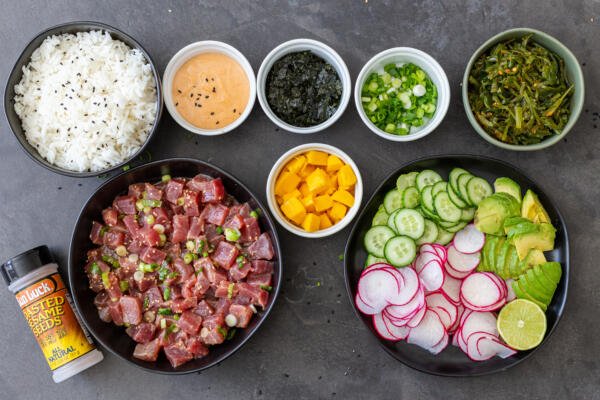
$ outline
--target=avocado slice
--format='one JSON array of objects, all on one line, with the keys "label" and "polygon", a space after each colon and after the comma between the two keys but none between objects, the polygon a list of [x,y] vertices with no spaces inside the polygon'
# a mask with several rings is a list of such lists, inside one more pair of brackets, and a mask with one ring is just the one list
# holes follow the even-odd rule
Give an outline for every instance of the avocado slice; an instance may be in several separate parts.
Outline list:
[{"label": "avocado slice", "polygon": [[543,206],[539,200],[538,196],[531,190],[527,190],[522,202],[521,207],[521,216],[530,220],[535,223],[551,223],[550,217]]},{"label": "avocado slice", "polygon": [[504,224],[504,231],[506,235],[510,238],[516,234],[521,234],[531,232],[537,230],[537,225],[525,218],[521,217],[513,217],[505,219]]},{"label": "avocado slice", "polygon": [[524,275],[522,275],[525,279],[529,288],[532,290],[532,294],[535,292],[540,300],[546,302],[544,303],[549,304],[552,298],[554,291],[552,290],[548,290],[539,280],[534,273],[533,269],[529,269]]},{"label": "avocado slice", "polygon": [[506,257],[505,266],[505,270],[507,277],[514,278],[518,277],[521,273],[519,266],[520,263],[516,249],[512,244]]},{"label": "avocado slice", "polygon": [[495,249],[495,247],[500,237],[492,235],[486,235],[486,242],[482,251],[482,257],[485,261],[485,263],[488,267],[488,270],[493,272],[494,270],[493,260],[493,256]]},{"label": "avocado slice", "polygon": [[496,193],[482,200],[475,213],[474,222],[476,227],[482,232],[494,235],[504,235],[504,222],[506,218],[519,216],[520,212],[520,207],[518,201],[513,197],[505,193]]},{"label": "avocado slice", "polygon": [[539,282],[542,286],[553,294],[556,289],[557,285],[557,283],[553,281],[545,275],[540,266],[538,265],[537,265],[532,268],[528,271],[533,271],[532,272],[536,277]]},{"label": "avocado slice", "polygon": [[545,223],[536,224],[537,230],[525,233],[513,235],[511,239],[517,250],[520,261],[523,260],[531,249],[535,249],[543,251],[548,251],[554,249],[555,229],[551,224]]},{"label": "avocado slice", "polygon": [[500,277],[504,279],[509,278],[505,273],[505,267],[506,259],[510,249],[511,245],[508,240],[504,240],[501,246],[497,248],[496,256],[495,271]]},{"label": "avocado slice", "polygon": [[491,254],[490,256],[491,260],[491,271],[497,273],[498,271],[498,257],[500,250],[501,252],[502,247],[506,241],[507,240],[503,237],[498,237],[494,246],[490,248]]},{"label": "avocado slice", "polygon": [[562,268],[560,263],[556,262],[547,262],[539,265],[541,270],[549,279],[557,284],[560,280],[562,275]]},{"label": "avocado slice", "polygon": [[541,302],[534,298],[530,295],[522,288],[520,280],[514,280],[512,286],[514,291],[517,298],[521,298],[526,299],[532,301],[541,307],[545,312],[547,308],[547,306],[545,303]]},{"label": "avocado slice", "polygon": [[522,200],[521,189],[518,183],[507,177],[500,177],[495,180],[494,185],[494,189],[496,193],[506,193],[513,196],[520,204]]}]

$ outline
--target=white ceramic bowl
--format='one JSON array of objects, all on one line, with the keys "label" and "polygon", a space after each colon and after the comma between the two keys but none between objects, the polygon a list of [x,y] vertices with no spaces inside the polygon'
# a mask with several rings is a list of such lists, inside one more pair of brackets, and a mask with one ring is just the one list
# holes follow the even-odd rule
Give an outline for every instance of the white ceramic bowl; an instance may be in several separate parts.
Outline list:
[{"label": "white ceramic bowl", "polygon": [[[450,88],[447,76],[438,62],[426,53],[417,49],[405,47],[398,47],[386,50],[376,55],[368,61],[362,69],[356,81],[354,95],[356,108],[363,122],[376,134],[386,139],[394,141],[403,142],[412,141],[424,137],[433,131],[441,122],[445,116],[449,106],[450,100]],[[369,75],[377,70],[381,70],[385,65],[391,63],[411,63],[416,65],[425,71],[437,88],[438,94],[436,110],[433,116],[428,122],[411,133],[404,135],[396,135],[388,133],[380,129],[370,121],[365,112],[361,100],[361,92],[365,81]]]},{"label": "white ceramic bowl", "polygon": [[[361,204],[363,193],[363,184],[361,175],[359,169],[350,157],[340,149],[330,145],[319,143],[310,143],[295,147],[286,152],[276,161],[269,174],[267,182],[266,193],[268,205],[272,214],[279,223],[287,230],[299,236],[310,238],[319,238],[329,236],[338,232],[348,225],[357,214]],[[326,229],[320,230],[313,232],[308,232],[288,221],[277,203],[275,196],[275,181],[286,164],[296,156],[311,150],[317,150],[332,154],[337,156],[346,164],[351,166],[357,178],[357,182],[355,185],[354,195],[355,201],[353,206],[349,208],[345,217],[337,223]]]},{"label": "white ceramic bowl", "polygon": [[[231,131],[243,123],[250,113],[254,105],[256,97],[256,84],[254,72],[250,64],[243,54],[233,47],[225,43],[217,41],[200,41],[188,45],[177,52],[168,63],[163,76],[163,96],[165,105],[173,119],[182,127],[196,134],[207,136],[214,136],[223,134]],[[191,58],[201,53],[220,53],[228,56],[238,62],[243,69],[247,77],[249,84],[249,97],[248,102],[242,114],[234,121],[230,124],[218,129],[204,129],[196,127],[183,118],[177,110],[174,104],[172,94],[172,85],[173,79],[176,73],[183,64]]]},{"label": "white ceramic bowl", "polygon": [[[349,102],[352,89],[350,75],[347,66],[343,60],[335,50],[321,42],[309,39],[295,39],[283,43],[276,47],[266,56],[261,65],[257,75],[257,80],[256,84],[259,103],[265,113],[276,125],[285,130],[296,133],[305,134],[317,132],[325,129],[337,121],[344,112]],[[335,113],[328,119],[320,124],[309,127],[299,127],[288,124],[279,118],[271,109],[267,101],[265,88],[267,77],[274,63],[287,54],[306,50],[310,51],[323,59],[335,68],[342,84],[343,90],[339,105]]]}]

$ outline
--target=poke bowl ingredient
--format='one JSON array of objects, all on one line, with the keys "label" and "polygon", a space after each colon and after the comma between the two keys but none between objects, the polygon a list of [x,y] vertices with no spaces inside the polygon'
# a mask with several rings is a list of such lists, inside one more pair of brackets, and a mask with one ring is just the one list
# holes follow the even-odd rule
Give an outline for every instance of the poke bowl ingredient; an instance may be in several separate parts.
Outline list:
[{"label": "poke bowl ingredient", "polygon": [[130,185],[127,193],[116,197],[111,205],[102,211],[102,222],[93,222],[90,239],[97,247],[88,251],[85,269],[91,289],[97,293],[94,302],[101,320],[125,327],[125,331],[136,343],[133,356],[141,360],[152,362],[157,360],[161,350],[174,368],[194,359],[209,355],[210,348],[233,338],[236,330],[246,328],[259,309],[265,307],[269,299],[274,269],[274,249],[269,234],[261,232],[257,212],[246,203],[241,204],[227,194],[220,178],[198,175],[191,179],[165,175],[159,183],[137,183]]},{"label": "poke bowl ingredient", "polygon": [[175,73],[172,84],[172,94],[174,105],[177,111],[186,121],[201,129],[220,129],[232,123],[240,117],[246,108],[250,95],[250,84],[247,76],[241,65],[231,57],[222,53],[210,52],[197,54],[185,62]]},{"label": "poke bowl ingredient", "polygon": [[289,53],[277,60],[271,68],[266,77],[265,92],[268,105],[274,114],[284,122],[295,127],[312,127],[320,124],[331,118],[339,108],[344,88],[341,80],[335,68],[325,60],[313,52],[307,50]]},{"label": "poke bowl ingredient", "polygon": [[380,129],[388,133],[398,135],[406,135],[426,124],[428,120],[432,118],[436,110],[437,104],[437,88],[428,75],[419,67],[411,63],[400,64],[390,63],[384,66],[382,71],[371,73],[365,81],[361,90],[361,99],[362,105],[368,119]]},{"label": "poke bowl ingredient", "polygon": [[564,60],[555,53],[539,44],[528,35],[503,41],[490,48],[475,61],[468,77],[468,98],[471,109],[481,128],[492,137],[502,142],[517,145],[528,145],[538,143],[549,137],[560,134],[566,126],[571,114],[570,105],[575,86],[568,79]]},{"label": "poke bowl ingredient", "polygon": [[355,189],[357,182],[357,176],[352,166],[346,163],[337,155],[318,150],[310,150],[297,154],[285,165],[275,180],[274,193],[276,201],[284,217],[291,223],[307,232],[313,232],[329,228],[343,220],[349,209],[355,205]]},{"label": "poke bowl ingredient", "polygon": [[541,342],[546,334],[547,324],[546,318],[543,312],[536,304],[524,299],[516,299],[505,306],[498,315],[497,326],[500,335],[504,341],[517,350],[528,350],[537,347]]},{"label": "poke bowl ingredient", "polygon": [[104,170],[121,163],[136,154],[146,141],[155,124],[158,111],[157,89],[151,64],[140,50],[131,48],[120,40],[113,39],[107,31],[94,30],[85,32],[48,36],[32,54],[30,61],[24,68],[21,80],[15,87],[14,110],[20,119],[26,139],[49,164],[71,171],[82,172],[95,172]]}]

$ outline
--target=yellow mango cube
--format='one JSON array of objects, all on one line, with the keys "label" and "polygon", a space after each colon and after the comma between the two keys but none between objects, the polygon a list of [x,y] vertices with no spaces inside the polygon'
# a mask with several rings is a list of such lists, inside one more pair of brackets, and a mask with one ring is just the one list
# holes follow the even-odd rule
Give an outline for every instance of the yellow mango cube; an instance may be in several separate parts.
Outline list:
[{"label": "yellow mango cube", "polygon": [[315,166],[307,163],[307,164],[304,165],[299,172],[299,176],[302,178],[307,178],[316,168]]},{"label": "yellow mango cube", "polygon": [[354,197],[350,192],[345,190],[340,189],[336,191],[336,192],[332,194],[331,198],[336,201],[345,205],[348,207],[352,207],[354,204]]},{"label": "yellow mango cube", "polygon": [[329,184],[329,178],[325,171],[321,168],[317,168],[306,178],[306,182],[311,193],[316,194],[326,190]]},{"label": "yellow mango cube", "polygon": [[338,157],[334,155],[329,155],[327,159],[327,165],[326,169],[329,173],[337,171],[344,165],[343,161]]},{"label": "yellow mango cube", "polygon": [[333,206],[333,201],[329,195],[321,195],[314,198],[315,211],[320,212],[325,211]]},{"label": "yellow mango cube", "polygon": [[286,170],[292,173],[298,173],[306,163],[307,161],[306,157],[304,155],[300,155],[296,157],[285,166]]},{"label": "yellow mango cube", "polygon": [[312,213],[308,213],[304,219],[302,223],[302,227],[305,231],[309,232],[313,232],[318,230],[320,226],[320,219],[317,215]]},{"label": "yellow mango cube", "polygon": [[311,150],[306,153],[306,158],[308,163],[313,165],[320,166],[326,166],[328,161],[328,154],[324,152]]},{"label": "yellow mango cube", "polygon": [[305,197],[311,194],[307,184],[305,183],[307,182],[303,182],[300,186],[299,189],[300,192],[303,197]]},{"label": "yellow mango cube", "polygon": [[285,216],[292,221],[298,225],[302,224],[306,215],[306,210],[302,203],[299,199],[294,197],[286,201],[281,205],[281,209]]},{"label": "yellow mango cube", "polygon": [[309,195],[302,198],[301,201],[305,208],[307,212],[313,212],[315,211],[315,207],[314,196],[311,194],[309,194]]},{"label": "yellow mango cube", "polygon": [[279,206],[280,205],[284,203],[282,202],[284,202],[282,197],[280,196],[275,196],[276,198],[276,200]]},{"label": "yellow mango cube", "polygon": [[284,194],[282,199],[283,199],[284,202],[294,197],[299,198],[301,197],[301,193],[298,189],[294,189],[294,190],[288,193]]},{"label": "yellow mango cube", "polygon": [[301,180],[301,179],[297,174],[285,171],[279,175],[276,181],[275,186],[275,194],[281,196],[285,195],[285,194],[293,191],[297,187]]},{"label": "yellow mango cube", "polygon": [[327,214],[326,215],[325,213],[320,215],[320,222],[319,229],[325,229],[330,227],[333,225]]},{"label": "yellow mango cube", "polygon": [[357,178],[352,169],[349,165],[345,165],[341,167],[338,173],[338,183],[340,187],[348,188],[352,186],[357,182]]},{"label": "yellow mango cube", "polygon": [[343,219],[346,214],[347,210],[346,206],[338,202],[334,201],[332,207],[328,210],[328,214],[331,219],[336,223]]}]

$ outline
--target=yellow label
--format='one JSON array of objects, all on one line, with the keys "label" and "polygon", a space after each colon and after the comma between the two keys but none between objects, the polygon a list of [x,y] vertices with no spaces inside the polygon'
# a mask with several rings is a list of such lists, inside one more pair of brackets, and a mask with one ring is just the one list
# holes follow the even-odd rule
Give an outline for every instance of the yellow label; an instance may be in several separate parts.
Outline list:
[{"label": "yellow label", "polygon": [[79,323],[77,318],[73,311],[69,295],[65,286],[59,274],[55,274],[40,280],[15,294],[18,302],[28,323],[42,350],[51,369],[54,370],[87,353],[94,349],[91,340]]}]

